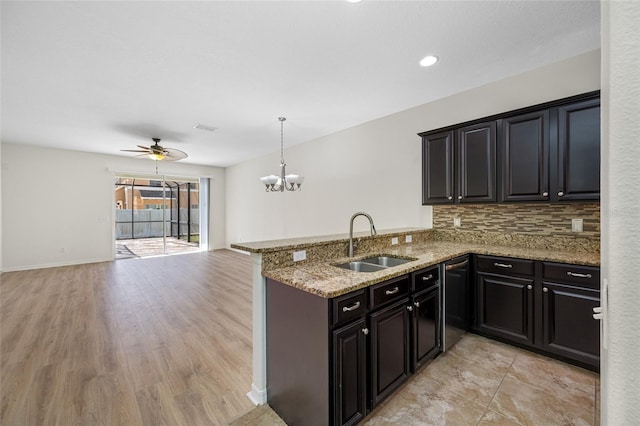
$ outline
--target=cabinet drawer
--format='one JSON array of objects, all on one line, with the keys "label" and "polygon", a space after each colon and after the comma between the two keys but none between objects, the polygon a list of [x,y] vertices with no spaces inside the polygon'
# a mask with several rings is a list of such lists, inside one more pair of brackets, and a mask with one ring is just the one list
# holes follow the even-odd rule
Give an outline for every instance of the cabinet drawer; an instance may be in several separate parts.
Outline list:
[{"label": "cabinet drawer", "polygon": [[600,289],[600,269],[596,267],[583,266],[548,262],[543,262],[543,279],[558,282],[572,284],[594,289]]},{"label": "cabinet drawer", "polygon": [[377,284],[370,287],[370,292],[371,308],[372,310],[380,306],[407,296],[409,291],[409,276],[406,275],[401,277],[397,278]]},{"label": "cabinet drawer", "polygon": [[479,254],[476,258],[476,267],[478,272],[487,272],[505,275],[520,275],[533,276],[535,272],[534,263],[535,261],[503,257],[483,256]]},{"label": "cabinet drawer", "polygon": [[336,297],[333,300],[333,325],[334,325],[363,316],[367,310],[366,295],[365,289],[361,289],[347,294]]},{"label": "cabinet drawer", "polygon": [[439,280],[439,270],[438,266],[434,266],[417,272],[412,273],[412,288],[411,288],[414,293],[428,288],[438,284]]}]

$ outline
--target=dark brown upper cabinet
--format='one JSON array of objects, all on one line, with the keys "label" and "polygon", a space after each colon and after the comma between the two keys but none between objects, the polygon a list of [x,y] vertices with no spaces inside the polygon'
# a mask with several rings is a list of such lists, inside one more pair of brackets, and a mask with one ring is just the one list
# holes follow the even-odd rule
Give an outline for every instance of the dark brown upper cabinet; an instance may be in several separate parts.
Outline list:
[{"label": "dark brown upper cabinet", "polygon": [[497,126],[495,120],[490,122],[482,123],[464,127],[458,130],[456,148],[457,180],[456,195],[458,202],[463,203],[496,202],[496,142]]},{"label": "dark brown upper cabinet", "polygon": [[422,138],[423,156],[422,171],[423,205],[457,203],[516,202],[550,202],[598,200],[600,193],[600,111],[599,91],[576,96],[504,113],[419,134]]},{"label": "dark brown upper cabinet", "polygon": [[437,133],[424,136],[422,143],[422,157],[423,201],[423,205],[454,203],[454,135],[452,130],[447,132]]},{"label": "dark brown upper cabinet", "polygon": [[551,177],[552,181],[558,186],[553,189],[553,197],[560,201],[567,200],[598,200],[600,196],[600,100],[599,98],[557,107],[558,144],[556,152],[558,157],[552,158],[557,167]]},{"label": "dark brown upper cabinet", "polygon": [[549,201],[549,110],[544,110],[502,119],[500,143],[501,169],[499,179],[501,183],[501,190],[500,201]]},{"label": "dark brown upper cabinet", "polygon": [[450,131],[430,134],[423,137],[423,205],[461,203],[496,202],[496,142],[497,128],[496,121],[477,124]]}]

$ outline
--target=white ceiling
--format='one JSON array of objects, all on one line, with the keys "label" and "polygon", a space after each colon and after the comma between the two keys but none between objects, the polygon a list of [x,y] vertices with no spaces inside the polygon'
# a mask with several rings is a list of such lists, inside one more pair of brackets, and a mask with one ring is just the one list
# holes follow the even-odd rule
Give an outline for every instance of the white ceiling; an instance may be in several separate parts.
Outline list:
[{"label": "white ceiling", "polygon": [[[1,94],[2,142],[44,146],[129,156],[119,150],[152,143],[150,137],[161,137],[164,145],[188,152],[187,163],[226,166],[279,150],[279,116],[285,116],[285,147],[304,142],[371,120],[598,48],[600,44],[600,6],[598,1],[470,1],[366,1],[356,4],[340,1],[297,2],[293,1],[110,2],[2,1],[1,6]],[[442,59],[432,68],[420,68],[417,62],[429,53]],[[196,122],[219,128],[213,133],[192,128]]]}]

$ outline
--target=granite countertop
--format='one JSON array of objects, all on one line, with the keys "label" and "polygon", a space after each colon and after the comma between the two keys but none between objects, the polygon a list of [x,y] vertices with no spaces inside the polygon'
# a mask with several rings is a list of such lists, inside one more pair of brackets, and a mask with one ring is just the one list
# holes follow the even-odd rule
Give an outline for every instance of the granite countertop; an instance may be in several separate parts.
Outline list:
[{"label": "granite countertop", "polygon": [[[354,259],[345,258],[306,263],[284,268],[262,271],[266,277],[326,298],[332,298],[392,278],[399,276],[470,253],[584,265],[600,266],[600,253],[587,253],[482,244],[441,242],[434,241],[415,245],[404,245],[397,248],[389,248],[370,253],[358,253]],[[356,272],[334,266],[336,264],[365,258],[375,254],[379,254],[418,259],[402,265],[375,272]]]}]

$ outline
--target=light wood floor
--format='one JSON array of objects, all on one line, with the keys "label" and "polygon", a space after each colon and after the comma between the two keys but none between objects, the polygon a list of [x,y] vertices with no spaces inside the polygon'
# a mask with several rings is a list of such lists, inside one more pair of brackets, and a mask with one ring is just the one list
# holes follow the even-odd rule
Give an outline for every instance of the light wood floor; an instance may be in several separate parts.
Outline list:
[{"label": "light wood floor", "polygon": [[0,276],[0,345],[1,425],[206,425],[225,424],[254,407],[245,395],[251,384],[251,268],[250,257],[227,250],[165,257],[123,260],[85,265],[6,273]]}]

